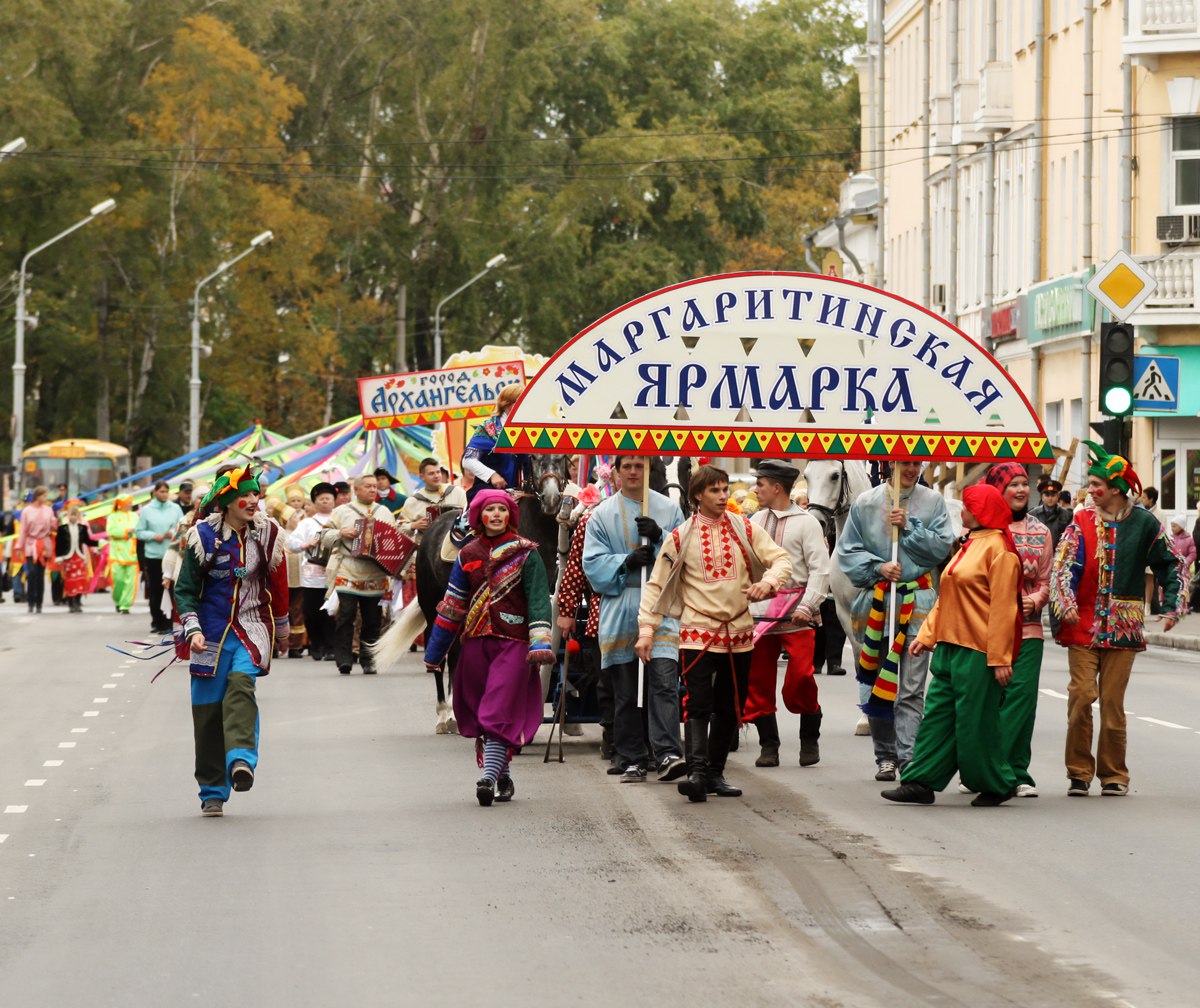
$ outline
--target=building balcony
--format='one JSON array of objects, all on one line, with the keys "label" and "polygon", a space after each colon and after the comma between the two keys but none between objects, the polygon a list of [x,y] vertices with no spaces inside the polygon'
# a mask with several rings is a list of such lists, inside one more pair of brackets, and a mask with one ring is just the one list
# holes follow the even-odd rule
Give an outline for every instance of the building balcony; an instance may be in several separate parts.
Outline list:
[{"label": "building balcony", "polygon": [[1123,40],[1123,54],[1140,57],[1140,61],[1153,69],[1156,57],[1169,54],[1200,52],[1200,0],[1129,0],[1129,33]]},{"label": "building balcony", "polygon": [[1157,280],[1157,288],[1131,319],[1135,324],[1159,326],[1170,325],[1197,325],[1200,320],[1200,250],[1193,252],[1175,252],[1165,257],[1139,256],[1133,257]]}]

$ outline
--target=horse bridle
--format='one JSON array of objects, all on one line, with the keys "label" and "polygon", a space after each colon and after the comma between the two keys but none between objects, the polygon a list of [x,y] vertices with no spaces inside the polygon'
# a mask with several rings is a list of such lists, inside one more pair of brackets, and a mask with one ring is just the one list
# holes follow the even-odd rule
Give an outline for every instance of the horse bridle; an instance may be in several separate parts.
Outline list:
[{"label": "horse bridle", "polygon": [[838,496],[833,508],[817,503],[809,503],[809,512],[816,512],[815,516],[821,524],[827,540],[836,539],[836,520],[849,513],[851,503],[846,472],[845,461],[841,459],[839,463],[840,471]]}]

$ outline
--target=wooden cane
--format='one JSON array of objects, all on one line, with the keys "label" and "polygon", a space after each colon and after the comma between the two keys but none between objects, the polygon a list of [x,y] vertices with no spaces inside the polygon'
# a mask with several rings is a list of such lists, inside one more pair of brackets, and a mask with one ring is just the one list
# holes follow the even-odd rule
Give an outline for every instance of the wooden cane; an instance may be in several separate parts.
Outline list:
[{"label": "wooden cane", "polygon": [[558,727],[558,762],[565,763],[563,751],[563,727],[565,723],[565,710],[568,680],[568,666],[570,650],[565,644],[560,679],[560,693],[556,706],[555,715],[547,742],[543,763],[549,763],[551,745],[554,738],[555,727]]}]

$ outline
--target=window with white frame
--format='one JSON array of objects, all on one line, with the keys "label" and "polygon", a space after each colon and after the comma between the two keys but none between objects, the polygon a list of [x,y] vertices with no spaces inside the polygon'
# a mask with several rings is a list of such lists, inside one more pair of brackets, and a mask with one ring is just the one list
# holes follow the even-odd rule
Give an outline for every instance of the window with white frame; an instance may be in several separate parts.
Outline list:
[{"label": "window with white frame", "polygon": [[1171,139],[1170,162],[1172,176],[1171,189],[1172,209],[1200,209],[1200,117],[1179,117],[1172,120],[1170,133]]}]

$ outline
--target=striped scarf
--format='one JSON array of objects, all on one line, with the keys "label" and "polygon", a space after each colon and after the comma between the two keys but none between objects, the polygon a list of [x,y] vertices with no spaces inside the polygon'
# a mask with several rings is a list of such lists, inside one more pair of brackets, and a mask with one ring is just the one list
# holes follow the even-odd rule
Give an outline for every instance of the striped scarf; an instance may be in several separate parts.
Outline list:
[{"label": "striped scarf", "polygon": [[906,641],[908,626],[915,607],[917,590],[932,588],[932,577],[926,572],[916,580],[896,583],[898,607],[896,633],[881,663],[881,656],[887,605],[885,600],[892,583],[880,580],[875,587],[856,674],[857,681],[872,686],[871,694],[861,708],[870,717],[892,718],[898,686],[900,660]]}]

